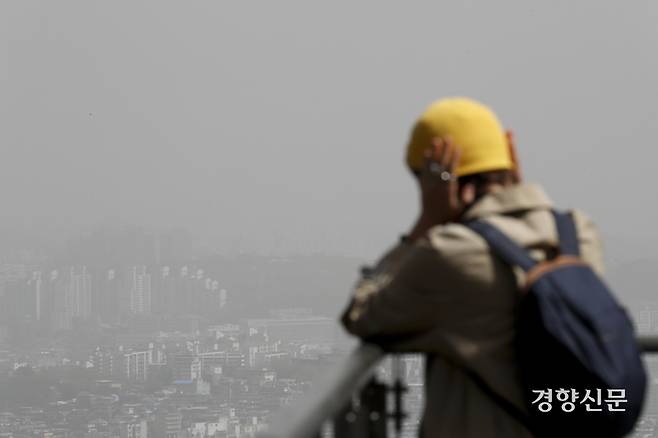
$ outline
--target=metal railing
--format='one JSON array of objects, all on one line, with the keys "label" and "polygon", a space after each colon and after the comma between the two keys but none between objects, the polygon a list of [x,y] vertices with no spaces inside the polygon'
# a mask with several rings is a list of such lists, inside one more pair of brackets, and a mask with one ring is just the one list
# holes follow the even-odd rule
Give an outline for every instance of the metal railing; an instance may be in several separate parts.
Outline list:
[{"label": "metal railing", "polygon": [[[401,408],[401,395],[404,390],[399,379],[391,386],[381,383],[374,377],[376,365],[385,357],[385,353],[377,346],[369,344],[362,344],[351,353],[340,366],[336,367],[332,374],[327,376],[318,383],[311,392],[292,405],[285,408],[275,416],[266,432],[260,434],[258,438],[303,438],[320,437],[324,426],[330,422],[335,437],[369,437],[378,438],[387,436],[388,419],[393,418],[396,424],[396,429],[399,433],[404,415]],[[658,353],[658,336],[638,336],[638,344],[644,353]],[[394,395],[394,406],[392,410],[386,405],[387,396],[391,391]]]},{"label": "metal railing", "polygon": [[335,368],[331,375],[326,376],[308,395],[303,397],[299,402],[283,409],[273,420],[266,433],[262,434],[261,438],[306,438],[319,436],[324,422],[334,417],[349,404],[353,394],[365,386],[374,373],[375,365],[386,355],[378,346],[367,344],[362,344],[352,352],[340,366]]}]

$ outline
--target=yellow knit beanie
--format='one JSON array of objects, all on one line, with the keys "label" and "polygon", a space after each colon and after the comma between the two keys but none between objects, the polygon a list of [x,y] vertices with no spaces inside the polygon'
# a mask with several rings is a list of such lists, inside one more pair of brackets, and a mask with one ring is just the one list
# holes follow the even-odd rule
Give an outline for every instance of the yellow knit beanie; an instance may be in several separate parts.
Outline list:
[{"label": "yellow knit beanie", "polygon": [[461,157],[454,173],[459,176],[495,170],[512,169],[513,165],[505,133],[495,115],[489,108],[474,100],[460,97],[442,99],[432,103],[418,119],[413,129],[407,148],[406,161],[411,170],[416,171],[421,170],[424,162],[424,151],[432,146],[432,138],[450,136],[461,151]]}]

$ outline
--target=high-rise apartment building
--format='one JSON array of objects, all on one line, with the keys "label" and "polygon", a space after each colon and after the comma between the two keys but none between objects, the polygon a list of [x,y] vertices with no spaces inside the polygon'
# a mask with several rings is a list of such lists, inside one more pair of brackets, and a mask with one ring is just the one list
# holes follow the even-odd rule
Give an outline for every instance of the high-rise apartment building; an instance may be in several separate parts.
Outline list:
[{"label": "high-rise apartment building", "polygon": [[130,308],[131,314],[146,315],[151,315],[151,275],[147,270],[146,266],[142,265],[140,266],[133,266],[131,273]]},{"label": "high-rise apartment building", "polygon": [[91,275],[88,271],[86,266],[72,267],[69,269],[68,276],[65,287],[65,306],[66,316],[69,326],[72,319],[76,318],[83,319],[88,319],[91,315],[91,310],[92,290]]},{"label": "high-rise apartment building", "polygon": [[182,421],[182,415],[178,412],[173,410],[169,411],[164,410],[155,414],[153,422],[154,434],[155,437],[168,438],[180,438],[183,436]]},{"label": "high-rise apartment building", "polygon": [[150,351],[135,351],[124,354],[124,370],[127,379],[135,381],[145,381],[148,375],[148,367],[151,361],[150,358]]},{"label": "high-rise apartment building", "polygon": [[[97,297],[96,312],[102,322],[109,324],[115,324],[119,322],[122,308],[122,301],[128,301],[122,298],[125,294],[122,289],[124,279],[116,268],[110,268],[99,273],[96,286],[98,290],[95,296]],[[124,305],[127,311],[128,305]]]},{"label": "high-rise apartment building", "polygon": [[158,268],[158,274],[154,278],[152,293],[152,313],[162,315],[172,315],[177,313],[175,300],[176,286],[176,280],[172,269],[168,266],[162,266]]}]

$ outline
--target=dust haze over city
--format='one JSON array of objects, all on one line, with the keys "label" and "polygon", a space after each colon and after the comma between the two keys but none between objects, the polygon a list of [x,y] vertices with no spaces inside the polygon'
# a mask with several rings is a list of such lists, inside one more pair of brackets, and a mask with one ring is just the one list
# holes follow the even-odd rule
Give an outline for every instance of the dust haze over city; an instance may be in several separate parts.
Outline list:
[{"label": "dust haze over city", "polygon": [[[14,424],[27,418],[37,431],[67,430],[68,435],[17,435],[32,436],[112,437],[137,428],[146,436],[163,436],[163,424],[178,423],[178,437],[203,426],[206,436],[248,436],[258,431],[286,394],[304,393],[316,362],[330,364],[332,355],[351,345],[335,321],[363,264],[370,263],[408,231],[418,212],[417,187],[403,163],[404,148],[415,117],[434,99],[455,95],[475,97],[494,108],[505,126],[514,131],[525,179],[542,183],[559,207],[579,207],[595,219],[604,237],[608,279],[644,333],[658,330],[658,300],[654,299],[658,212],[654,200],[658,102],[658,7],[654,2],[477,2],[357,3],[162,1],[5,1],[0,4],[0,314],[0,424]],[[189,413],[174,396],[156,398],[174,383],[173,394],[193,394],[206,400],[206,411]],[[257,401],[241,392],[251,380],[268,382]],[[274,371],[264,377],[251,372],[265,363]],[[296,327],[303,327],[310,339],[301,339]],[[107,401],[109,394],[120,394],[120,401]]]}]

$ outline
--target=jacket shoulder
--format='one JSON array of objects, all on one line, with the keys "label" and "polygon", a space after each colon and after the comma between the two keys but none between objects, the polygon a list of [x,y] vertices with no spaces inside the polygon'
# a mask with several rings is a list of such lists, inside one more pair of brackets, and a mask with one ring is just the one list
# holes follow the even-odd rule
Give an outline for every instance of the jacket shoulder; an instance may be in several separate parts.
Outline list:
[{"label": "jacket shoulder", "polygon": [[576,209],[571,211],[576,228],[580,245],[581,256],[599,275],[603,275],[605,269],[604,262],[604,257],[603,244],[599,228],[596,224],[587,214],[580,210]]},{"label": "jacket shoulder", "polygon": [[429,230],[426,236],[426,246],[435,254],[434,259],[437,265],[437,272],[441,272],[444,281],[449,279],[456,282],[456,286],[460,283],[469,284],[474,281],[481,284],[493,282],[496,276],[496,271],[504,269],[501,262],[492,256],[487,243],[480,235],[463,224],[457,223],[452,223],[444,225],[436,226]]},{"label": "jacket shoulder", "polygon": [[433,227],[427,233],[426,238],[429,245],[436,250],[443,253],[456,251],[471,250],[485,250],[487,247],[485,240],[475,232],[465,225],[460,223],[450,223]]}]

